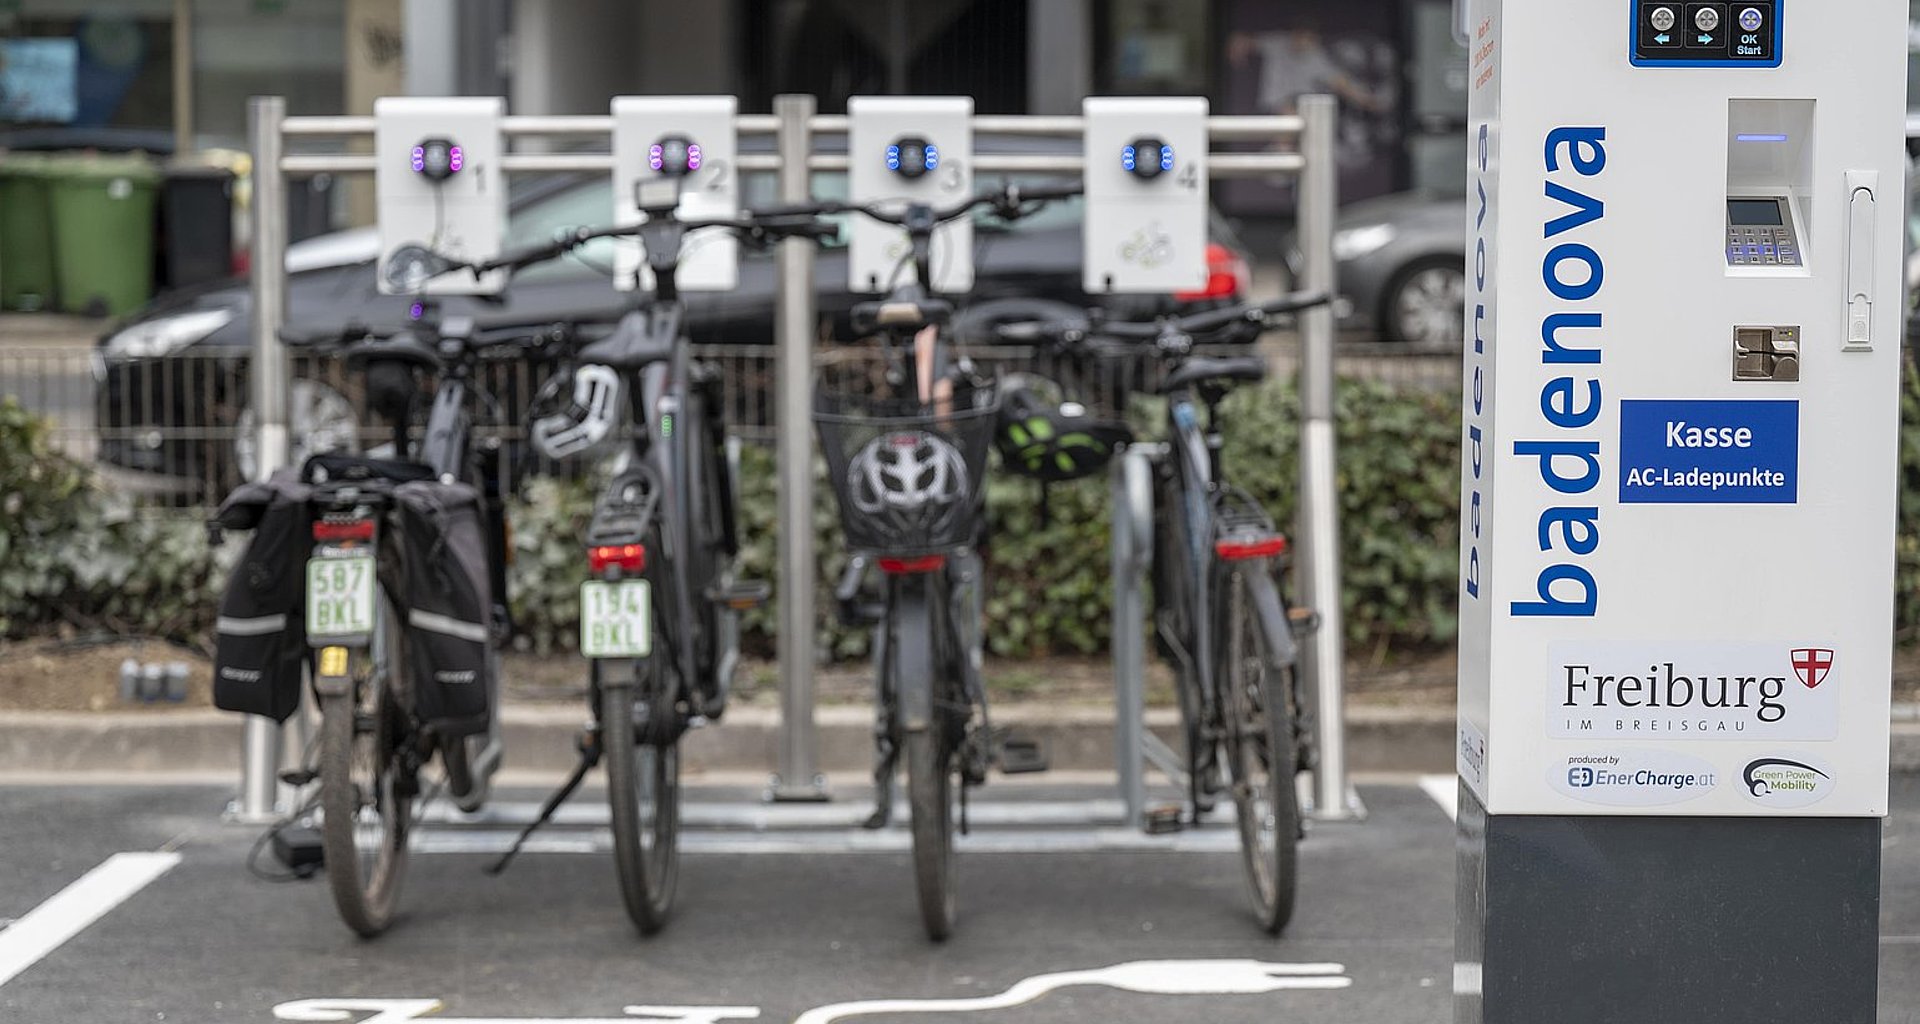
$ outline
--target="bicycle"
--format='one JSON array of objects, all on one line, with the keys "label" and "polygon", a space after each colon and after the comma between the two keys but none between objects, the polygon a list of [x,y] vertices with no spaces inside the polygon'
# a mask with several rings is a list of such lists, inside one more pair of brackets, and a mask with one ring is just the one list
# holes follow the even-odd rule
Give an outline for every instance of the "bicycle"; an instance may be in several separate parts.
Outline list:
[{"label": "bicycle", "polygon": [[1223,787],[1233,799],[1255,917],[1268,933],[1279,934],[1291,918],[1297,892],[1297,844],[1304,834],[1294,777],[1314,765],[1312,697],[1299,685],[1296,632],[1312,628],[1312,614],[1290,607],[1279,582],[1287,566],[1287,541],[1255,497],[1230,483],[1222,463],[1219,405],[1236,385],[1264,380],[1268,364],[1258,357],[1217,358],[1195,354],[1195,338],[1328,303],[1325,293],[1295,293],[1269,303],[1240,305],[1147,323],[1110,321],[1092,310],[1085,321],[1002,325],[996,334],[1011,343],[1046,343],[1076,357],[1135,356],[1144,351],[1164,364],[1156,392],[1165,399],[1165,440],[1153,458],[1155,501],[1152,586],[1157,647],[1174,665],[1185,744],[1189,821],[1198,824]]},{"label": "bicycle", "polygon": [[[532,440],[549,457],[562,458],[613,448],[626,459],[599,494],[585,539],[589,577],[581,585],[581,650],[590,660],[589,691],[595,721],[579,739],[580,762],[508,852],[490,870],[497,874],[604,758],[617,871],[626,912],[643,935],[657,933],[669,918],[678,878],[680,739],[690,728],[721,720],[738,658],[738,613],[765,601],[767,586],[735,580],[733,562],[739,550],[733,469],[720,421],[719,373],[691,358],[675,276],[689,231],[731,230],[763,244],[785,237],[830,238],[838,229],[809,217],[745,215],[734,219],[680,220],[678,182],[668,177],[639,185],[640,225],[566,230],[549,243],[475,264],[435,260],[429,273],[514,271],[564,256],[599,238],[639,237],[652,287],[640,276],[632,305],[608,334],[566,350],[567,366],[550,378],[530,410]],[[558,324],[554,331],[571,334],[581,326]]]},{"label": "bicycle", "polygon": [[[469,812],[483,808],[502,755],[497,714],[500,677],[499,649],[512,631],[505,600],[507,470],[497,441],[472,443],[480,363],[505,349],[517,357],[541,341],[520,330],[482,336],[469,317],[441,319],[432,303],[421,301],[407,326],[383,331],[357,326],[324,336],[283,329],[286,343],[337,352],[364,371],[369,405],[391,428],[392,458],[316,454],[298,471],[312,524],[304,604],[306,641],[316,650],[311,677],[320,717],[318,769],[296,774],[301,785],[318,779],[323,860],[336,908],[351,929],[366,938],[378,935],[391,924],[405,870],[422,769],[438,754],[455,804]],[[423,373],[436,383],[420,443],[409,438]]]},{"label": "bicycle", "polygon": [[[950,937],[956,914],[953,856],[955,822],[966,829],[966,790],[984,783],[989,764],[997,759],[1005,771],[1038,770],[1034,756],[996,749],[981,675],[983,574],[976,548],[984,538],[984,475],[999,408],[996,388],[949,352],[952,304],[930,294],[932,240],[935,227],[985,208],[1007,222],[1030,215],[1050,201],[1079,194],[1079,187],[1024,187],[1009,185],[944,208],[912,203],[898,209],[838,202],[781,207],[781,211],[812,216],[853,213],[905,228],[911,249],[901,263],[912,273],[883,299],[856,304],[851,313],[855,334],[881,336],[888,375],[876,394],[817,386],[813,416],[852,557],[835,593],[844,620],[876,627],[876,806],[865,827],[884,828],[892,819],[894,775],[904,760],[917,899],[924,929],[934,942]],[[877,566],[885,580],[878,604],[860,598],[867,576]]]}]

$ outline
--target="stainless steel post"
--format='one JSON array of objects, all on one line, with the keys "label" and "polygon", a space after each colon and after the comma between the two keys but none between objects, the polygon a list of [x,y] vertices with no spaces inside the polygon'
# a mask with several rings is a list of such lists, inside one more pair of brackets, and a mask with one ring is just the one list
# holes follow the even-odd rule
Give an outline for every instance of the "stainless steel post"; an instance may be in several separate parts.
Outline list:
[{"label": "stainless steel post", "polygon": [[1112,482],[1112,568],[1114,588],[1111,639],[1115,678],[1116,728],[1116,755],[1126,826],[1135,829],[1145,828],[1147,741],[1145,723],[1145,615],[1143,581],[1151,551],[1151,469],[1148,456],[1137,448],[1127,450],[1115,461]]},{"label": "stainless steel post", "polygon": [[[281,165],[285,100],[281,97],[253,97],[249,103],[249,132],[252,160],[252,261],[251,292],[253,349],[251,366],[250,397],[256,424],[257,476],[262,479],[288,462],[290,446],[288,418],[289,374],[287,355],[276,334],[285,317],[286,199]],[[280,725],[260,716],[247,716],[244,727],[241,784],[233,817],[244,822],[264,822],[275,818],[283,731]]]},{"label": "stainless steel post", "polygon": [[[1302,320],[1302,351],[1299,376],[1302,404],[1300,463],[1301,499],[1298,527],[1302,542],[1301,574],[1304,603],[1319,615],[1319,627],[1306,646],[1305,681],[1316,693],[1319,757],[1314,779],[1313,816],[1326,821],[1358,817],[1358,803],[1349,796],[1344,738],[1344,652],[1334,408],[1335,377],[1333,312],[1324,305],[1307,313]],[[1305,161],[1297,190],[1299,233],[1305,263],[1302,287],[1332,291],[1337,286],[1332,244],[1337,196],[1335,137],[1337,107],[1333,96],[1313,95],[1299,101],[1304,127],[1299,148]]]},{"label": "stainless steel post", "polygon": [[[814,280],[815,249],[809,240],[782,241],[779,251],[776,320],[777,417],[779,614],[778,647],[782,714],[779,767],[771,788],[774,800],[826,800],[825,780],[818,772],[814,682],[815,644],[815,563],[812,524],[813,502],[811,400],[811,366],[816,327]],[[775,97],[780,200],[789,203],[805,202],[810,196],[811,124],[817,103],[812,95],[783,95]]]}]

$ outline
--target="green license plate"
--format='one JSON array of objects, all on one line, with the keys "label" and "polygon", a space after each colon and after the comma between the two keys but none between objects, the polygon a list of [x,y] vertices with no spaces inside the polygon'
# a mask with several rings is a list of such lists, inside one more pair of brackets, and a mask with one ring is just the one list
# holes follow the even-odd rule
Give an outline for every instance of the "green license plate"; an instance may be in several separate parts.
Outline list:
[{"label": "green license plate", "polygon": [[332,553],[324,552],[308,561],[307,569],[306,628],[310,643],[317,646],[370,639],[375,627],[376,591],[375,559],[371,551]]},{"label": "green license plate", "polygon": [[650,581],[638,579],[615,582],[589,581],[581,585],[581,652],[588,658],[625,658],[646,657],[650,652]]}]

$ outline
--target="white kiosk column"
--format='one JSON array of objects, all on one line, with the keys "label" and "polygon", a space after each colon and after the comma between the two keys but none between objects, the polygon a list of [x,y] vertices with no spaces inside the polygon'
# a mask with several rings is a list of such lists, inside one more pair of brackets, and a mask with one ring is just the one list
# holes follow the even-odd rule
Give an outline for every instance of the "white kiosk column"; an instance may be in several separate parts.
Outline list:
[{"label": "white kiosk column", "polygon": [[1473,0],[1459,712],[1460,843],[1455,1021],[1477,1023],[1813,1021],[1866,1024],[1875,1018],[1881,817],[1886,813],[1901,319],[1906,9],[1902,3]]}]

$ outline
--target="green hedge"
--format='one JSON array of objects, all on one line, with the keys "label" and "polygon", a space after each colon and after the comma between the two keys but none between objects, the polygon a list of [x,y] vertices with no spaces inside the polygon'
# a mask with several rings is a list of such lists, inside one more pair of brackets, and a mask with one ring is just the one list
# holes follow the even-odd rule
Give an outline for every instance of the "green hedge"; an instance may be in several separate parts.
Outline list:
[{"label": "green hedge", "polygon": [[[0,637],[93,629],[204,642],[209,638],[219,587],[236,549],[210,550],[199,521],[134,515],[130,503],[100,487],[83,468],[49,449],[43,428],[10,399],[0,400]],[[1345,622],[1354,655],[1375,658],[1442,647],[1453,640],[1458,538],[1458,393],[1344,381],[1337,394]],[[1108,494],[1105,477],[1049,489],[1046,521],[1039,512],[1037,484],[1002,476],[990,484],[991,545],[988,643],[995,655],[1092,654],[1105,650],[1109,631]],[[526,647],[553,652],[574,647],[583,556],[580,545],[593,494],[590,482],[542,479],[531,481],[514,508],[513,596]],[[1266,503],[1284,528],[1293,520],[1297,473],[1297,401],[1289,383],[1277,382],[1233,396],[1223,409],[1228,464],[1235,481]],[[1896,623],[1903,643],[1920,639],[1920,383],[1909,373],[1904,386]],[[774,465],[770,451],[748,446],[742,464],[743,576],[772,580],[775,567]],[[834,620],[830,589],[845,562],[832,500],[816,468],[815,532],[821,618],[817,646],[830,659],[855,659],[867,652],[865,632],[844,629]],[[747,615],[745,641],[757,653],[770,654],[777,609],[768,606]],[[1144,402],[1136,417],[1151,429],[1154,409]]]}]

